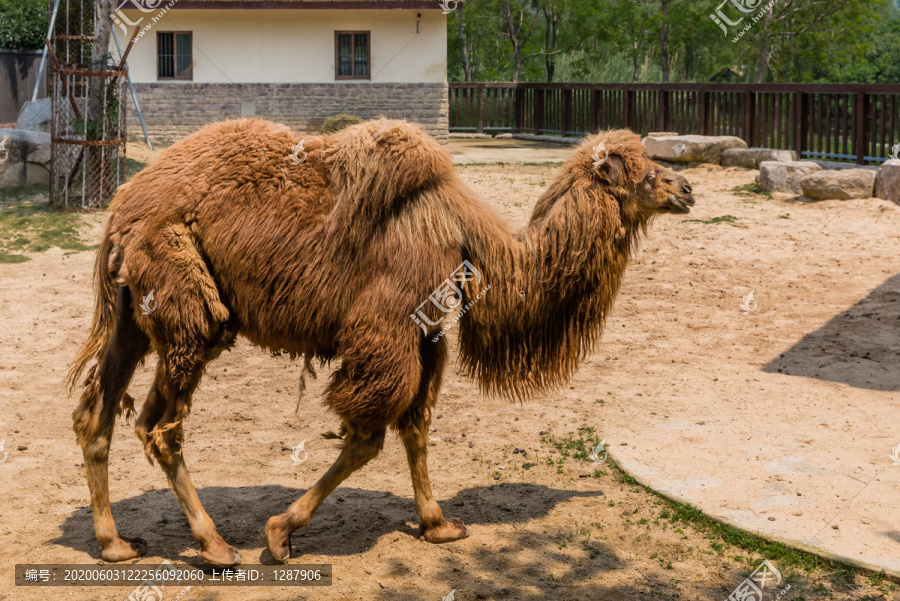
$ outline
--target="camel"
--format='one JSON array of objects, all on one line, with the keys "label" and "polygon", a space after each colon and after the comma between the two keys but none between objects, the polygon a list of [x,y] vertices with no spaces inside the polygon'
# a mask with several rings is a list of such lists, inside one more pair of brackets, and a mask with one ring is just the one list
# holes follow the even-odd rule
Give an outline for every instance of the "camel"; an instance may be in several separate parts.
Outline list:
[{"label": "camel", "polygon": [[[241,335],[266,350],[326,363],[341,360],[327,387],[323,403],[340,418],[341,451],[332,468],[283,513],[270,518],[265,527],[268,552],[280,564],[291,559],[290,533],[308,524],[319,505],[345,479],[379,454],[388,428],[397,431],[407,454],[421,532],[430,543],[451,542],[468,536],[462,520],[444,516],[433,495],[426,460],[428,432],[448,354],[448,339],[441,329],[447,310],[464,308],[458,323],[460,364],[485,392],[519,400],[564,384],[597,341],[639,237],[657,214],[688,213],[695,200],[685,178],[650,161],[637,135],[625,130],[603,132],[584,140],[537,203],[527,226],[516,235],[459,180],[447,151],[412,124],[384,119],[366,122],[326,136],[303,136],[260,118],[214,123],[172,145],[117,192],[97,256],[95,271],[96,303],[89,337],[73,362],[68,381],[73,389],[92,360],[72,421],[83,452],[96,534],[104,561],[117,562],[144,554],[146,541],[119,535],[110,510],[107,455],[116,416],[134,414],[134,400],[126,391],[137,365],[152,351],[158,356],[155,379],[134,425],[149,461],[157,460],[184,510],[204,561],[221,568],[240,564],[241,554],[221,537],[199,501],[183,457],[183,427],[204,368]],[[289,149],[303,146],[302,159]]]}]

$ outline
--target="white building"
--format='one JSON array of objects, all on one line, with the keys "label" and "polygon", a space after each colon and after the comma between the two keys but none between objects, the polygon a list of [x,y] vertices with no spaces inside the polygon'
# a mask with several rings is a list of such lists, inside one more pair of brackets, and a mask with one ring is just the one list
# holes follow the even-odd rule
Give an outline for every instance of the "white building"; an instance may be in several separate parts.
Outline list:
[{"label": "white building", "polygon": [[[115,14],[114,27],[123,51],[136,27],[140,32],[127,62],[151,138],[172,140],[215,120],[257,115],[286,124],[300,131],[315,132],[326,117],[343,112],[367,118],[382,116],[416,121],[439,140],[447,139],[448,115],[446,75],[447,59],[446,17],[438,0],[154,0],[126,0]],[[132,106],[127,122],[132,135],[141,130]]]}]

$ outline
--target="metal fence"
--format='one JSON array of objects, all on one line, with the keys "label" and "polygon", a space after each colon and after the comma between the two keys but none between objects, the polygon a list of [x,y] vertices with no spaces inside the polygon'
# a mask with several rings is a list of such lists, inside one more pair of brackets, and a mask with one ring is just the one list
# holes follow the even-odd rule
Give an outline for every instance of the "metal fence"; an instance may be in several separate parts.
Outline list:
[{"label": "metal fence", "polygon": [[604,129],[629,128],[642,135],[655,131],[676,131],[681,134],[740,136],[751,146],[796,150],[802,157],[854,161],[859,164],[884,162],[900,139],[900,84],[589,84],[451,83],[449,87],[450,132],[511,132],[577,136]]},{"label": "metal fence", "polygon": [[[26,101],[31,99],[36,81],[42,51],[24,51],[0,49],[0,124],[8,124],[16,121],[20,108]],[[47,98],[46,83],[46,78],[41,83],[38,98]]]}]

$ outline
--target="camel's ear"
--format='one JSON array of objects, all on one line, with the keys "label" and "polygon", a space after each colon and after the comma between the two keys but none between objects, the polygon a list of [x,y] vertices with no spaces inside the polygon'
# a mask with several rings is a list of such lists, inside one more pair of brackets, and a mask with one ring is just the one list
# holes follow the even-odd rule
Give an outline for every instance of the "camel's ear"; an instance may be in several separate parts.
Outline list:
[{"label": "camel's ear", "polygon": [[606,182],[611,186],[620,187],[627,185],[627,175],[624,163],[619,155],[610,154],[603,160],[595,160],[593,166],[594,173],[602,180]]}]

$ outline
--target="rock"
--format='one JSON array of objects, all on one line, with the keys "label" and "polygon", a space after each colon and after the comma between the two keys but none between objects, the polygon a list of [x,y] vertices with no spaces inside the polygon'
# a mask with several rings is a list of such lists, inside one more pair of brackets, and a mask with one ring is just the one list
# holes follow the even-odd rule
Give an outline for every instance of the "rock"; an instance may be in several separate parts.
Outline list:
[{"label": "rock", "polygon": [[877,172],[875,187],[875,196],[882,199],[889,200],[900,205],[900,161],[891,159],[882,165]]},{"label": "rock", "polygon": [[809,175],[801,179],[799,183],[803,194],[806,198],[817,200],[827,200],[831,199],[844,200],[859,198],[872,198],[877,173],[873,170],[865,169],[836,170],[824,170]]},{"label": "rock", "polygon": [[765,161],[771,161],[790,162],[799,160],[796,152],[791,150],[783,150],[759,148],[731,148],[723,151],[721,162],[722,166],[736,166],[751,169],[758,169],[760,164]]},{"label": "rock", "polygon": [[649,132],[646,137],[668,137],[679,136],[678,132]]},{"label": "rock", "polygon": [[747,148],[747,144],[741,138],[730,136],[711,136],[686,135],[682,136],[667,136],[657,137],[649,136],[644,139],[644,145],[648,153],[652,158],[676,162],[697,162],[718,164],[724,151],[731,148]]},{"label": "rock", "polygon": [[40,183],[49,183],[50,143],[50,134],[46,133],[14,129],[0,130],[0,189],[16,187]]},{"label": "rock", "polygon": [[51,120],[51,98],[47,98],[34,101],[27,101],[20,109],[16,123],[16,129],[49,133]]},{"label": "rock", "polygon": [[801,193],[800,180],[810,174],[820,171],[822,167],[811,161],[762,161],[759,166],[760,172],[756,179],[757,182],[762,189],[769,191]]}]

